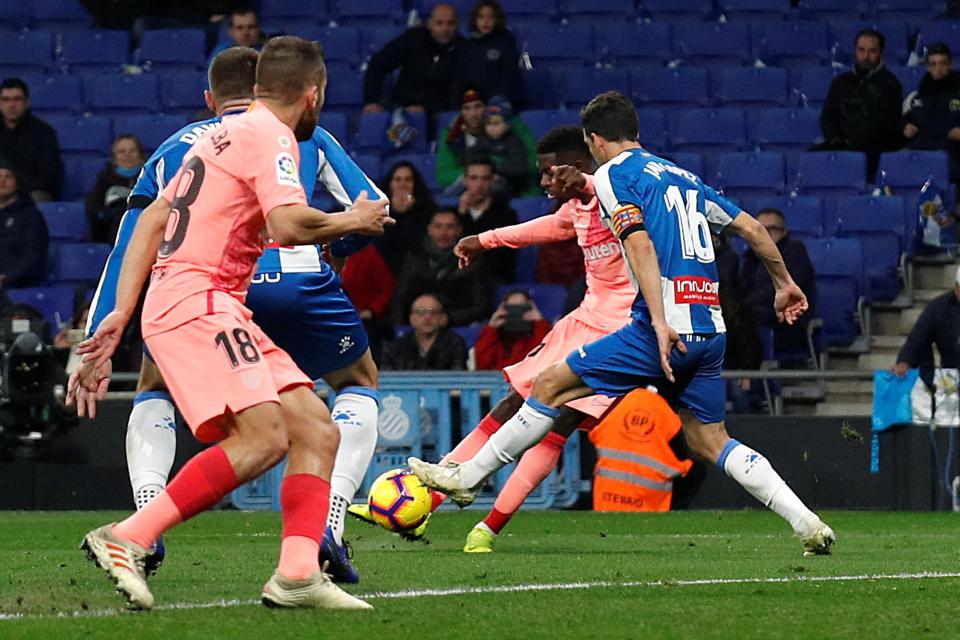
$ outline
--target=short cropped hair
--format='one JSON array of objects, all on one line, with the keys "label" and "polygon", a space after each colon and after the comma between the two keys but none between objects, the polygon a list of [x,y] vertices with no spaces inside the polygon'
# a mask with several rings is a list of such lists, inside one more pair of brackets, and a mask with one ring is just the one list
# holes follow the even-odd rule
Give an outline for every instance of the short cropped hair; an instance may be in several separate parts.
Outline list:
[{"label": "short cropped hair", "polygon": [[476,165],[484,165],[490,167],[491,171],[495,171],[496,167],[491,157],[484,153],[476,151],[470,151],[465,154],[463,164],[465,173],[468,167]]},{"label": "short cropped hair", "polygon": [[948,60],[952,60],[951,50],[947,44],[942,42],[931,43],[926,49],[925,59],[929,61],[930,56],[937,55],[942,55],[946,56]]},{"label": "short cropped hair", "polygon": [[539,141],[536,148],[536,153],[540,155],[568,153],[578,156],[586,157],[590,156],[589,150],[584,140],[582,130],[578,127],[570,125],[562,125],[550,129]]},{"label": "short cropped hair", "polygon": [[877,39],[879,48],[881,53],[885,51],[885,38],[882,33],[875,29],[869,28],[863,28],[856,35],[854,42],[855,46],[861,37],[872,37]]},{"label": "short cropped hair", "polygon": [[23,92],[25,97],[29,98],[29,91],[28,86],[24,80],[19,77],[7,77],[0,85],[0,91],[7,89],[19,89]]},{"label": "short cropped hair", "polygon": [[256,69],[256,83],[258,87],[258,97],[271,98],[288,104],[296,101],[308,87],[315,84],[319,86],[325,81],[326,73],[322,48],[317,42],[305,40],[295,36],[278,36],[270,39],[262,49]]},{"label": "short cropped hair", "polygon": [[781,221],[785,222],[785,218],[784,213],[780,210],[774,207],[765,207],[756,212],[757,217],[764,214],[774,215],[778,217]]},{"label": "short cropped hair", "polygon": [[259,55],[253,48],[236,46],[228,48],[217,55],[212,62],[208,71],[208,84],[216,102],[241,99],[253,99],[253,87],[256,80],[256,72]]},{"label": "short cropped hair", "polygon": [[610,142],[623,141],[638,141],[639,131],[637,112],[633,104],[627,96],[615,91],[609,91],[600,94],[593,98],[581,111],[581,121],[584,132],[588,135],[595,134]]}]

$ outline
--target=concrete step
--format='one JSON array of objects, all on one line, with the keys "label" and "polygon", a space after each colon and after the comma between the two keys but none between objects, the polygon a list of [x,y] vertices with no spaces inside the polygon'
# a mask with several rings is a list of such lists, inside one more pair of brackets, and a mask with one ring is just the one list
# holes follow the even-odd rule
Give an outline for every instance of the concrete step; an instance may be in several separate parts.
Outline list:
[{"label": "concrete step", "polygon": [[916,289],[936,289],[942,291],[954,285],[957,267],[951,264],[943,265],[931,265],[918,263],[914,262],[914,285]]},{"label": "concrete step", "polygon": [[817,415],[816,410],[817,405],[806,403],[789,403],[785,402],[783,408],[783,414],[788,415],[804,415],[808,416],[813,415]]},{"label": "concrete step", "polygon": [[875,352],[898,352],[906,340],[906,336],[900,335],[873,335],[871,339],[871,350]]},{"label": "concrete step", "polygon": [[946,292],[948,289],[941,288],[937,289],[915,289],[914,294],[915,306],[923,306],[928,302]]},{"label": "concrete step", "polygon": [[860,368],[859,359],[861,354],[831,353],[828,360],[828,368],[835,370],[856,370]]},{"label": "concrete step", "polygon": [[872,330],[874,335],[906,335],[907,332],[903,330],[901,320],[903,310],[895,309],[881,309],[873,308],[871,315]]},{"label": "concrete step", "polygon": [[837,394],[859,394],[872,395],[873,389],[873,385],[872,381],[866,380],[834,380],[826,382],[826,392],[829,398]]},{"label": "concrete step", "polygon": [[872,402],[837,402],[827,401],[819,403],[816,407],[815,415],[822,416],[870,416],[872,413]]},{"label": "concrete step", "polygon": [[880,353],[870,352],[872,353],[861,354],[858,359],[858,369],[866,371],[871,371],[881,369],[891,369],[895,363],[896,357],[896,353],[892,352],[884,352]]},{"label": "concrete step", "polygon": [[919,316],[923,310],[923,306],[919,306],[901,311],[901,317],[900,324],[901,330],[904,334],[908,334],[915,324]]}]

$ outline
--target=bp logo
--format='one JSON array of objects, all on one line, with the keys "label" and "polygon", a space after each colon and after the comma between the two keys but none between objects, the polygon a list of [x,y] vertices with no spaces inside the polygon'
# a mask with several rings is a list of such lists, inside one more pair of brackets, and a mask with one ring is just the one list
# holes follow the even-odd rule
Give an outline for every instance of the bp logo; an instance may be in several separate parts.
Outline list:
[{"label": "bp logo", "polygon": [[410,419],[402,407],[403,403],[402,399],[398,396],[392,394],[385,397],[382,402],[383,409],[380,413],[378,421],[378,429],[379,433],[385,440],[392,441],[397,441],[403,438],[409,432],[410,426]]}]

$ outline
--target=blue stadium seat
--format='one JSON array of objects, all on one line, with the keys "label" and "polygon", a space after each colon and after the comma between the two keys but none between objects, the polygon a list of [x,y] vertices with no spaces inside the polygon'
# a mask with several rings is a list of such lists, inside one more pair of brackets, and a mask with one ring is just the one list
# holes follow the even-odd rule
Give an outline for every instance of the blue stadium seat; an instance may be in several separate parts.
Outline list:
[{"label": "blue stadium seat", "polygon": [[867,11],[867,2],[863,0],[803,0],[800,4],[801,11],[811,12],[816,19],[826,22],[831,22],[845,20],[858,20],[863,18]]},{"label": "blue stadium seat", "polygon": [[439,186],[436,180],[436,159],[434,154],[427,153],[417,154],[404,153],[391,156],[383,162],[383,167],[389,167],[402,160],[406,160],[415,166],[420,173],[431,190],[437,190]]},{"label": "blue stadium seat", "polygon": [[552,109],[560,107],[561,99],[560,92],[558,88],[558,80],[559,72],[538,65],[536,68],[521,71],[524,109]]},{"label": "blue stadium seat", "polygon": [[718,70],[715,97],[722,106],[747,107],[759,106],[765,107],[786,105],[788,98],[787,70],[771,67],[763,68],[741,67]]},{"label": "blue stadium seat", "polygon": [[540,310],[543,317],[551,322],[555,322],[561,316],[566,295],[566,289],[560,285],[550,284],[542,284],[530,282],[518,282],[518,283],[498,286],[495,295],[495,300],[500,301],[510,291],[516,289],[522,289],[527,291],[533,299]]},{"label": "blue stadium seat", "polygon": [[732,194],[742,197],[781,195],[785,188],[785,168],[783,155],[777,152],[737,152],[723,154],[720,159],[714,186]]},{"label": "blue stadium seat", "polygon": [[272,21],[290,21],[294,19],[300,22],[321,22],[327,18],[327,2],[323,0],[260,0],[258,16],[262,25],[268,24]]},{"label": "blue stadium seat", "polygon": [[[462,31],[467,31],[466,26],[467,20],[470,13],[475,4],[475,0],[452,0],[449,4],[453,5],[459,18]],[[420,17],[425,21],[429,16],[432,10],[437,3],[436,0],[416,0],[414,7]],[[556,10],[555,3],[552,11]],[[505,12],[508,7],[504,7]]]},{"label": "blue stadium seat", "polygon": [[722,23],[716,22],[691,22],[676,26],[674,33],[674,49],[678,56],[690,64],[709,67],[741,65],[751,60],[750,24],[731,22]]},{"label": "blue stadium seat", "polygon": [[615,90],[629,96],[629,73],[624,69],[593,68],[591,69],[568,69],[565,74],[563,100],[566,107],[573,109],[579,109],[597,95],[605,91]]},{"label": "blue stadium seat", "polygon": [[93,30],[89,31],[69,32],[61,36],[60,60],[69,66],[72,72],[93,70],[111,72],[119,72],[122,65],[128,61],[130,45],[130,38],[128,32],[117,30]]},{"label": "blue stadium seat", "polygon": [[54,68],[54,36],[51,32],[39,31],[25,31],[17,33],[10,32],[4,33],[0,39],[0,68],[4,68],[8,74],[19,73],[39,73]]},{"label": "blue stadium seat", "polygon": [[534,65],[540,64],[576,66],[580,67],[595,60],[593,32],[589,25],[581,24],[571,25],[536,25],[524,30],[522,36],[523,40],[518,43],[522,48],[526,48]]},{"label": "blue stadium seat", "polygon": [[0,29],[7,31],[17,31],[26,28],[28,20],[25,7],[16,2],[0,2]]},{"label": "blue stadium seat", "polygon": [[478,323],[473,325],[451,327],[452,330],[462,338],[467,348],[468,349],[472,348],[475,344],[480,333],[483,329],[484,325]]},{"label": "blue stadium seat", "polygon": [[850,237],[860,240],[864,248],[864,255],[870,258],[864,262],[873,298],[883,301],[893,300],[901,292],[901,281],[898,271],[903,256],[910,255],[913,243],[913,228],[907,226],[903,199],[898,197],[869,195],[844,198],[838,203],[837,210],[840,215],[837,233],[842,237]]},{"label": "blue stadium seat", "polygon": [[945,9],[945,2],[938,0],[931,2],[924,2],[916,0],[872,0],[870,9],[873,15],[882,18],[896,18],[908,20],[914,28],[925,21],[932,20],[939,14],[943,13]]},{"label": "blue stadium seat", "polygon": [[571,21],[595,24],[598,21],[617,21],[622,22],[626,20],[632,21],[636,15],[636,8],[633,0],[561,0],[561,12]]},{"label": "blue stadium seat", "polygon": [[324,27],[311,28],[307,30],[292,30],[291,33],[312,40],[318,41],[323,46],[325,60],[329,62],[338,61],[348,62],[355,67],[360,63],[360,30],[353,27],[341,26],[336,28]]},{"label": "blue stadium seat", "polygon": [[84,204],[80,202],[44,202],[37,205],[46,220],[50,238],[54,240],[85,241],[89,232]]},{"label": "blue stadium seat", "polygon": [[328,77],[328,83],[326,91],[325,106],[333,108],[345,108],[352,109],[361,106],[363,98],[363,77],[358,73],[353,74],[340,74]]},{"label": "blue stadium seat", "polygon": [[761,25],[754,32],[754,50],[760,59],[769,64],[785,67],[794,67],[806,64],[820,64],[828,59],[828,27],[825,23],[795,20],[780,23],[772,22]]},{"label": "blue stadium seat", "polygon": [[346,115],[340,113],[328,112],[321,112],[318,124],[321,126],[343,146],[348,146],[349,138],[349,134],[348,123]]},{"label": "blue stadium seat", "polygon": [[41,312],[53,330],[57,330],[62,326],[70,322],[73,318],[75,290],[69,286],[48,286],[40,287],[9,289],[5,290],[11,301],[17,304],[28,304]]},{"label": "blue stadium seat", "polygon": [[68,115],[80,113],[84,110],[82,96],[82,83],[80,77],[63,74],[49,74],[45,75],[32,75],[22,77],[30,89],[30,108],[36,113],[43,113],[45,118],[51,115]]},{"label": "blue stadium seat", "polygon": [[392,26],[380,26],[366,27],[360,30],[361,44],[361,61],[366,61],[372,55],[384,47],[390,41],[400,35],[403,31],[402,27]]},{"label": "blue stadium seat", "polygon": [[672,161],[678,166],[694,173],[703,179],[705,167],[703,155],[698,153],[677,151],[662,154],[662,156]]},{"label": "blue stadium seat", "polygon": [[115,136],[127,133],[134,134],[141,142],[147,153],[151,153],[169,137],[187,124],[187,118],[181,115],[147,114],[132,114],[128,115],[118,116],[113,119],[113,130]]},{"label": "blue stadium seat", "polygon": [[65,157],[63,161],[64,165],[64,172],[61,190],[61,198],[68,200],[76,200],[85,198],[91,190],[96,180],[97,175],[103,170],[108,160],[107,155],[97,157]]},{"label": "blue stadium seat", "polygon": [[183,29],[158,29],[145,31],[141,40],[138,59],[141,64],[148,65],[153,71],[190,70],[200,70],[206,67],[206,36],[203,29],[185,28]]},{"label": "blue stadium seat", "polygon": [[79,282],[92,283],[98,280],[111,249],[110,244],[98,243],[69,243],[61,246],[54,269],[54,278],[59,282]]},{"label": "blue stadium seat", "polygon": [[31,0],[26,4],[29,8],[28,15],[31,29],[47,29],[63,33],[70,31],[83,30],[89,27],[92,22],[91,16],[78,0]]},{"label": "blue stadium seat", "polygon": [[534,196],[528,197],[515,198],[510,201],[510,205],[517,214],[519,222],[525,222],[553,212],[556,203],[545,197]]},{"label": "blue stadium seat", "polygon": [[[359,127],[356,140],[359,150],[366,152],[390,153],[397,150],[393,143],[388,137],[388,131],[392,125],[393,114],[389,112],[381,112],[379,113],[364,113],[360,115]],[[406,123],[417,130],[418,134],[414,140],[402,148],[403,153],[419,153],[427,150],[427,121],[425,113],[405,113],[404,118]]]},{"label": "blue stadium seat", "polygon": [[806,65],[791,70],[791,89],[796,98],[799,105],[820,108],[825,101],[831,84],[836,76],[851,69],[841,67],[832,67],[816,65]]},{"label": "blue stadium seat", "polygon": [[877,30],[885,36],[884,60],[886,65],[905,64],[909,54],[909,46],[910,29],[907,21],[894,19],[866,21],[861,20],[847,21],[831,21],[830,28],[831,45],[834,62],[840,62],[846,65],[852,65],[854,61],[855,43],[856,34],[862,29],[869,28]]},{"label": "blue stadium seat", "polygon": [[773,208],[782,211],[789,234],[800,237],[822,237],[825,233],[825,223],[824,204],[822,198],[815,196],[781,196],[777,197],[762,197],[755,200],[754,209],[748,212],[755,215],[765,208]]},{"label": "blue stadium seat", "polygon": [[[559,19],[557,0],[529,0],[525,1],[504,3],[503,9],[507,17],[508,26],[514,24],[520,20],[541,24],[555,21]],[[461,24],[465,23],[464,17],[461,16]]]},{"label": "blue stadium seat", "polygon": [[820,152],[804,152],[800,156],[795,185],[801,195],[839,196],[848,195],[860,195],[866,191],[866,157],[862,152],[850,151],[822,151]]},{"label": "blue stadium seat", "polygon": [[203,93],[207,86],[206,73],[199,71],[174,71],[160,74],[160,99],[163,112],[174,112],[187,115],[191,117],[204,107]]},{"label": "blue stadium seat", "polygon": [[334,12],[338,23],[349,26],[370,26],[381,25],[390,20],[395,24],[400,24],[404,18],[403,0],[365,0],[361,3],[350,0],[337,0],[334,4]]},{"label": "blue stadium seat", "polygon": [[790,3],[784,0],[721,0],[722,12],[728,21],[747,21],[757,23],[765,21],[778,21],[783,20],[790,14]]},{"label": "blue stadium seat", "polygon": [[902,90],[904,96],[916,90],[922,77],[926,73],[924,65],[916,65],[912,66],[902,65],[891,65],[887,67],[897,78],[901,84]]},{"label": "blue stadium seat", "polygon": [[856,315],[863,295],[864,270],[862,244],[856,239],[823,239],[804,238],[809,256],[817,271],[816,278],[818,294],[819,312],[824,324],[824,341],[829,346],[845,347],[850,345],[859,333]]},{"label": "blue stadium seat", "polygon": [[780,151],[806,149],[822,140],[822,133],[819,120],[821,115],[816,109],[796,108],[782,108],[765,110],[752,113],[749,121],[750,139],[764,150]]},{"label": "blue stadium seat", "polygon": [[536,274],[539,251],[539,246],[533,245],[516,250],[516,259],[515,276],[518,281],[530,282],[536,280]]},{"label": "blue stadium seat", "polygon": [[560,125],[579,125],[579,112],[562,109],[553,109],[551,110],[528,110],[523,112],[520,116],[523,121],[528,127],[535,140],[539,140],[543,135],[553,128]]},{"label": "blue stadium seat", "polygon": [[878,182],[893,188],[895,192],[899,188],[919,190],[928,178],[932,178],[940,188],[946,187],[949,182],[949,157],[945,151],[902,150],[894,152],[881,153],[878,169]]},{"label": "blue stadium seat", "polygon": [[635,101],[646,107],[665,108],[707,106],[709,102],[709,83],[707,70],[693,67],[678,67],[673,69],[663,68],[631,69],[631,95]]},{"label": "blue stadium seat", "polygon": [[714,154],[743,149],[746,141],[746,132],[744,112],[738,109],[688,109],[680,110],[672,114],[669,135],[672,148],[678,151],[690,151],[704,154],[706,175],[711,176],[715,173],[718,159]]},{"label": "blue stadium seat", "polygon": [[598,54],[602,60],[613,64],[617,63],[642,64],[661,66],[674,58],[672,42],[672,29],[670,24],[649,22],[641,24],[625,23],[612,24],[604,26],[601,37],[597,39]]},{"label": "blue stadium seat", "polygon": [[655,152],[660,152],[668,148],[666,116],[663,111],[656,109],[642,108],[637,110],[639,129],[639,139],[644,146]]},{"label": "blue stadium seat", "polygon": [[373,154],[351,153],[351,156],[361,170],[376,183],[380,184],[381,179],[385,177],[385,173],[379,154]]},{"label": "blue stadium seat", "polygon": [[660,21],[678,22],[683,21],[697,21],[705,19],[712,13],[714,9],[712,0],[644,0],[641,4],[645,13],[655,20]]},{"label": "blue stadium seat", "polygon": [[68,155],[100,155],[109,154],[112,142],[112,128],[110,119],[103,116],[61,116],[48,119],[49,124],[56,130],[61,151]]},{"label": "blue stadium seat", "polygon": [[151,74],[127,75],[115,72],[115,74],[99,74],[85,77],[84,82],[85,103],[100,113],[106,115],[123,114],[132,111],[145,112],[143,111],[155,112],[160,109],[159,88],[158,76]]}]

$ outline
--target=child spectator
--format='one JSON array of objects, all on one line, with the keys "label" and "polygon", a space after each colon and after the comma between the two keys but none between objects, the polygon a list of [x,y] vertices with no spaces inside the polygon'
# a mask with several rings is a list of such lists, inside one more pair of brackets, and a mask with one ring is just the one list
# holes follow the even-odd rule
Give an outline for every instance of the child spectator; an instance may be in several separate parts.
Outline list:
[{"label": "child spectator", "polygon": [[476,151],[491,158],[495,166],[495,172],[507,182],[512,195],[518,195],[525,190],[528,185],[530,173],[528,169],[529,161],[524,143],[511,127],[512,110],[510,104],[502,98],[492,98],[486,106],[484,113],[484,133],[477,142]]}]

